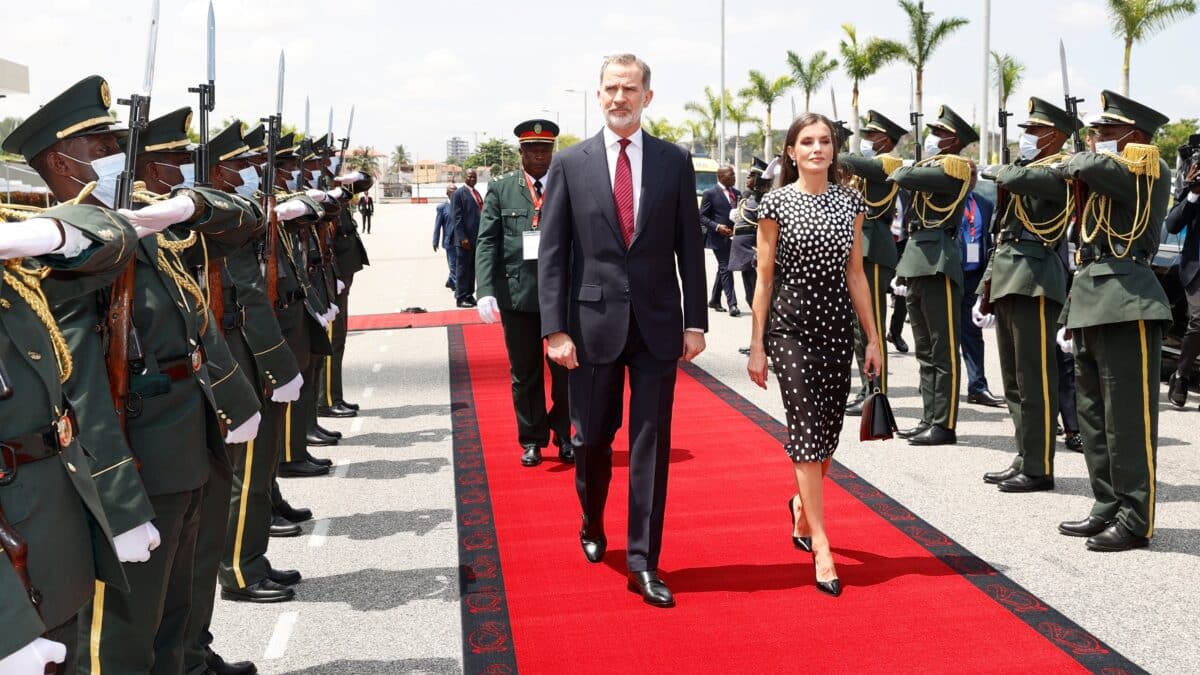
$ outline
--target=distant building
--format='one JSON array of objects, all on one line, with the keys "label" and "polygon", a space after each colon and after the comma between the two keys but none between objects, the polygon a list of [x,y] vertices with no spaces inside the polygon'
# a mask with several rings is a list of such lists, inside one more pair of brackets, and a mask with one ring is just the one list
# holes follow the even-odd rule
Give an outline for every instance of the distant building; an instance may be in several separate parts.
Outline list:
[{"label": "distant building", "polygon": [[439,182],[455,183],[463,181],[463,171],[462,167],[454,164],[444,164],[440,168]]},{"label": "distant building", "polygon": [[441,170],[442,164],[435,160],[419,160],[415,163],[413,175],[415,183],[434,183],[441,181]]},{"label": "distant building", "polygon": [[447,139],[446,146],[446,157],[449,159],[454,159],[460,163],[466,159],[470,153],[470,145],[465,139],[457,136]]}]

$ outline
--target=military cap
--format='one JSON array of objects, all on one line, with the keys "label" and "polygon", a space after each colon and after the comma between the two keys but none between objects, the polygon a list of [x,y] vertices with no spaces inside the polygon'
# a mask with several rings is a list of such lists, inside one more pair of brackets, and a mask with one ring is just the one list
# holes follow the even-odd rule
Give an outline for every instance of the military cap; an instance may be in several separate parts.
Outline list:
[{"label": "military cap", "polygon": [[908,133],[908,129],[898,124],[875,110],[868,110],[867,113],[868,118],[867,123],[860,131],[860,135],[868,131],[873,131],[882,133],[892,140],[893,144],[898,143],[901,138]]},{"label": "military cap", "polygon": [[188,107],[183,107],[152,120],[147,125],[140,133],[138,137],[137,153],[160,152],[185,152],[194,148],[188,136],[192,118],[192,109]]},{"label": "military cap", "polygon": [[1062,109],[1038,97],[1030,97],[1028,104],[1028,119],[1017,126],[1024,128],[1035,126],[1043,126],[1052,127],[1068,135],[1072,134],[1083,126],[1081,122]]},{"label": "military cap", "polygon": [[221,162],[231,159],[248,151],[249,147],[244,141],[242,133],[242,122],[236,118],[230,125],[210,139],[208,146],[210,161],[215,162]]},{"label": "military cap", "polygon": [[277,158],[287,158],[294,157],[296,152],[299,148],[300,144],[295,138],[295,133],[290,133],[280,137],[277,145],[276,154]]},{"label": "military cap", "polygon": [[248,148],[250,153],[261,153],[267,151],[266,130],[261,122],[243,134],[243,139]]},{"label": "military cap", "polygon": [[836,141],[835,145],[840,148],[845,145],[845,144],[854,133],[848,128],[843,120],[837,120],[833,122],[833,128],[832,130]]},{"label": "military cap", "polygon": [[767,169],[767,163],[755,155],[752,159],[752,164],[749,173],[754,173],[760,175]]},{"label": "military cap", "polygon": [[520,144],[533,143],[553,143],[556,139],[560,128],[553,122],[542,119],[534,119],[520,123],[514,128],[513,133],[518,139]]},{"label": "military cap", "polygon": [[109,113],[111,96],[108,84],[101,76],[93,75],[78,82],[41,107],[10,133],[3,143],[2,148],[5,152],[22,155],[28,160],[33,158],[60,140],[68,137],[88,135],[96,133],[115,133],[122,136],[127,133],[127,129],[112,129],[116,121]]},{"label": "military cap", "polygon": [[928,127],[941,129],[952,133],[966,145],[979,140],[977,132],[953,110],[949,106],[943,105],[939,107],[937,117],[933,122],[927,123]]},{"label": "military cap", "polygon": [[1120,94],[1105,89],[1101,94],[1101,106],[1100,119],[1093,122],[1093,126],[1118,125],[1131,125],[1152,137],[1162,125],[1168,122],[1169,118],[1161,113]]}]

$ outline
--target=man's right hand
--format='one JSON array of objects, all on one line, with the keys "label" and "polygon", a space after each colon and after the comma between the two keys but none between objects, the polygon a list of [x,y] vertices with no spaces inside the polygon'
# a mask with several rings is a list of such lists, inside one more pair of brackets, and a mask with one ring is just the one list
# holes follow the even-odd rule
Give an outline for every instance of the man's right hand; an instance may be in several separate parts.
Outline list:
[{"label": "man's right hand", "polygon": [[471,250],[471,243],[469,239],[463,239],[460,243],[460,248],[467,251]]},{"label": "man's right hand", "polygon": [[1192,166],[1185,179],[1185,183],[1191,183],[1192,186],[1190,191],[1195,194],[1200,194],[1200,162]]},{"label": "man's right hand", "polygon": [[722,224],[717,226],[716,231],[719,235],[726,237],[732,237],[734,231],[729,226]]},{"label": "man's right hand", "polygon": [[435,242],[433,245],[433,251],[436,253],[439,249],[438,245]]},{"label": "man's right hand", "polygon": [[570,370],[576,368],[579,364],[574,343],[568,334],[564,332],[557,332],[547,336],[548,349],[547,354],[552,361]]},{"label": "man's right hand", "polygon": [[45,672],[46,666],[51,663],[64,663],[66,656],[66,646],[59,642],[49,640],[39,637],[18,650],[0,660],[0,675],[40,675]]}]

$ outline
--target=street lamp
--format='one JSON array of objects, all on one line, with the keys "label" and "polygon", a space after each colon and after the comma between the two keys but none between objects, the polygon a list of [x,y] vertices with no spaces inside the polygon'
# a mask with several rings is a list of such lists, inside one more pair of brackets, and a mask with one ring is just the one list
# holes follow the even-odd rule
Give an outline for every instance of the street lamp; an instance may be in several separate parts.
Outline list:
[{"label": "street lamp", "polygon": [[583,131],[582,138],[586,138],[588,134],[587,129],[587,110],[588,106],[587,99],[588,92],[586,90],[570,89],[566,89],[566,93],[577,93],[582,95],[583,109]]},{"label": "street lamp", "polygon": [[[560,116],[558,110],[541,109],[540,113],[541,112],[548,113],[553,113],[555,117],[555,123],[559,128],[559,133],[561,133],[561,129]],[[559,151],[559,144],[558,135],[556,135],[555,140],[555,152]]]}]

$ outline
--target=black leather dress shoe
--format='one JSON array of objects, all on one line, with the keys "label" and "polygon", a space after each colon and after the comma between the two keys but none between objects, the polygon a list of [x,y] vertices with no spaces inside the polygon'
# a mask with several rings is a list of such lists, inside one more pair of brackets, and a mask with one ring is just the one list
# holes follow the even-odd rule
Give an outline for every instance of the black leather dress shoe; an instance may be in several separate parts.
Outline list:
[{"label": "black leather dress shoe", "polygon": [[1064,441],[1066,448],[1075,452],[1084,452],[1084,446],[1081,434],[1078,432],[1070,432],[1066,434]]},{"label": "black leather dress shoe", "polygon": [[588,562],[593,563],[597,563],[601,562],[606,551],[607,541],[605,534],[601,529],[597,528],[593,531],[588,526],[588,522],[585,516],[579,537],[582,549]]},{"label": "black leather dress shoe", "polygon": [[575,460],[575,451],[573,443],[569,442],[563,442],[559,439],[556,438],[554,442],[558,449],[558,456],[561,461],[568,464],[574,464]]},{"label": "black leather dress shoe", "polygon": [[271,524],[269,527],[269,535],[273,537],[295,537],[300,535],[302,531],[299,525],[293,523],[278,515],[273,515]]},{"label": "black leather dress shoe", "polygon": [[320,405],[316,408],[316,412],[319,417],[342,418],[353,417],[357,415],[357,412],[348,408],[344,408],[337,405],[331,406]]},{"label": "black leather dress shoe", "polygon": [[311,446],[332,446],[338,444],[338,440],[331,437],[321,435],[313,431],[309,431],[306,435],[306,445]]},{"label": "black leather dress shoe", "polygon": [[1058,526],[1058,531],[1062,534],[1069,536],[1084,537],[1091,537],[1102,532],[1109,526],[1110,522],[1096,516],[1089,516],[1081,521],[1069,521],[1061,522]]},{"label": "black leather dress shoe", "polygon": [[295,598],[295,591],[290,587],[279,584],[267,578],[265,578],[256,583],[241,589],[231,589],[223,587],[220,594],[222,599],[236,601],[259,603],[270,603],[291,601]]},{"label": "black leather dress shoe", "polygon": [[901,334],[887,335],[887,341],[892,343],[898,353],[906,353],[909,351],[909,347]]},{"label": "black leather dress shoe", "polygon": [[748,356],[751,352],[751,348],[749,347],[746,347],[742,348],[738,348],[738,351],[740,354]]},{"label": "black leather dress shoe", "polygon": [[711,303],[707,306],[714,311],[723,313],[727,310],[719,304]]},{"label": "black leather dress shoe", "polygon": [[476,305],[476,303],[471,302],[468,300],[460,300],[455,304],[459,308],[474,308]]},{"label": "black leather dress shoe", "polygon": [[322,435],[328,436],[337,439],[341,439],[343,436],[342,432],[325,428],[318,423],[314,423],[313,430]]},{"label": "black leather dress shoe", "polygon": [[1187,377],[1180,376],[1178,372],[1174,372],[1169,379],[1168,392],[1168,397],[1172,404],[1179,408],[1185,408],[1189,393],[1189,382]]},{"label": "black leather dress shoe", "polygon": [[1022,473],[998,483],[998,489],[1003,492],[1016,493],[1024,493],[1042,491],[1049,491],[1054,489],[1054,481],[1053,476],[1046,476],[1036,477]]},{"label": "black leather dress shoe", "polygon": [[627,587],[630,591],[640,594],[645,603],[653,606],[667,608],[673,607],[675,603],[671,592],[664,582],[660,579],[655,571],[644,571],[642,572],[631,572],[628,577]]},{"label": "black leather dress shoe", "polygon": [[896,435],[902,438],[908,439],[920,434],[930,428],[930,424],[921,420],[915,427],[909,429],[897,431]]},{"label": "black leather dress shoe", "polygon": [[208,673],[215,675],[254,675],[258,672],[254,663],[247,661],[228,663],[222,657],[211,650],[206,648],[204,658],[206,668]]},{"label": "black leather dress shoe", "polygon": [[925,446],[946,445],[957,444],[956,431],[947,429],[935,424],[924,431],[908,439],[910,445]]},{"label": "black leather dress shoe", "polygon": [[1136,548],[1143,548],[1149,546],[1149,538],[1142,536],[1134,535],[1120,523],[1116,522],[1102,532],[1087,539],[1086,546],[1089,550],[1103,552],[1117,552],[1130,550]]},{"label": "black leather dress shoe", "polygon": [[528,467],[534,467],[540,464],[542,460],[541,451],[536,445],[531,444],[523,446],[523,453],[520,460],[522,465]]},{"label": "black leather dress shoe", "polygon": [[300,572],[296,570],[278,570],[274,568],[268,568],[267,578],[278,584],[286,586],[293,586],[301,582],[302,576]]},{"label": "black leather dress shoe", "polygon": [[279,464],[277,475],[281,477],[310,477],[327,475],[330,471],[329,466],[322,466],[306,460],[298,460],[300,461],[284,462]]},{"label": "black leather dress shoe", "polygon": [[339,406],[356,412],[360,410],[360,405],[355,403],[350,403],[343,400],[335,401],[335,406]]},{"label": "black leather dress shoe", "polygon": [[730,317],[739,317],[743,314],[737,306],[731,306],[728,312]]},{"label": "black leather dress shoe", "polygon": [[865,401],[865,396],[861,393],[859,393],[849,402],[845,405],[845,415],[850,416],[861,416],[863,404]]},{"label": "black leather dress shoe", "polygon": [[326,468],[329,468],[333,466],[333,460],[326,458],[322,458],[310,455],[306,461],[318,466]]},{"label": "black leather dress shoe", "polygon": [[997,484],[1014,477],[1020,474],[1020,471],[1013,467],[1010,467],[1004,470],[996,472],[988,472],[983,475],[983,479],[985,483],[993,484]]},{"label": "black leather dress shoe", "polygon": [[968,403],[993,407],[1000,407],[1005,405],[1005,400],[995,396],[989,391],[985,390],[968,394],[967,399]]},{"label": "black leather dress shoe", "polygon": [[290,522],[295,523],[305,522],[312,519],[313,515],[312,511],[307,508],[296,508],[291,506],[285,499],[274,505],[274,512]]}]

